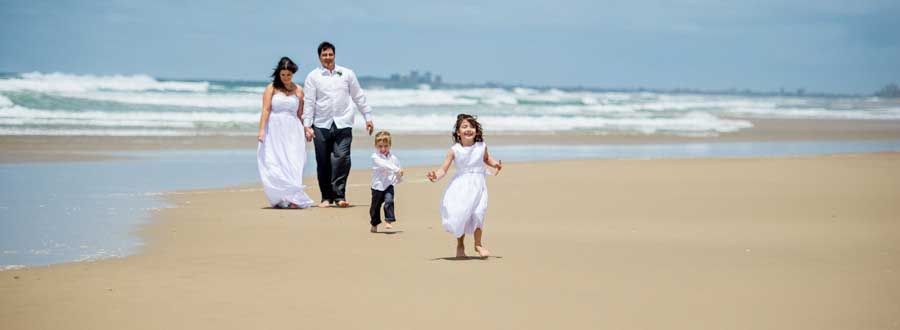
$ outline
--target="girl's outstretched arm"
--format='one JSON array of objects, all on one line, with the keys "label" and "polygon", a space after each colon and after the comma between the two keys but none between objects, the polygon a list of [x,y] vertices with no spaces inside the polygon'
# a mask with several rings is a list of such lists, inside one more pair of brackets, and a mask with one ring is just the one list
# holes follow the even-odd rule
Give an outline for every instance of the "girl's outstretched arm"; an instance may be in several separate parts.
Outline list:
[{"label": "girl's outstretched arm", "polygon": [[443,163],[439,169],[435,171],[430,171],[425,175],[431,182],[435,182],[441,179],[445,175],[451,164],[454,159],[454,154],[452,148],[448,150],[448,152]]},{"label": "girl's outstretched arm", "polygon": [[487,147],[485,147],[484,160],[485,164],[489,167],[495,169],[493,175],[498,175],[499,173],[502,168],[502,161],[496,160],[489,154]]}]

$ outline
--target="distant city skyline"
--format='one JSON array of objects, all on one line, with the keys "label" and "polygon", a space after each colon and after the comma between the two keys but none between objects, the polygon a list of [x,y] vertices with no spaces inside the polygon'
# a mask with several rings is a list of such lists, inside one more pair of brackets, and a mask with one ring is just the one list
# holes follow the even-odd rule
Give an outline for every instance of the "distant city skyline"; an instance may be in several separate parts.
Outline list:
[{"label": "distant city skyline", "polygon": [[160,78],[266,80],[279,56],[289,56],[300,64],[301,76],[319,64],[314,50],[321,40],[331,40],[337,47],[337,63],[355,70],[359,76],[386,77],[410,69],[441,74],[443,82],[464,84],[494,82],[513,85],[614,88],[777,90],[859,94],[870,94],[900,79],[900,1],[844,1],[768,0],[734,3],[710,0],[613,2],[609,1],[566,1],[550,3],[529,0],[426,2],[408,0],[373,3],[347,2],[293,2],[261,6],[240,1],[154,1],[0,0],[0,72],[55,72],[102,75],[121,74],[145,74]]}]

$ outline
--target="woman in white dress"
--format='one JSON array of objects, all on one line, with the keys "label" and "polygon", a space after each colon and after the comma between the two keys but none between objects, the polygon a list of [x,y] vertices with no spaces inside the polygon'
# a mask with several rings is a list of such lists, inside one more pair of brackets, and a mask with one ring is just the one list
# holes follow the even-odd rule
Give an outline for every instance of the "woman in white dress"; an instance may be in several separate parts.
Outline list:
[{"label": "woman in white dress", "polygon": [[435,182],[443,177],[447,172],[451,163],[456,163],[456,174],[445,189],[441,203],[442,227],[457,238],[456,258],[466,258],[463,240],[466,234],[474,234],[474,250],[483,258],[489,256],[489,252],[482,244],[483,225],[488,203],[488,196],[485,177],[488,173],[487,167],[493,168],[497,175],[502,168],[502,162],[496,160],[489,155],[487,147],[483,141],[481,126],[473,116],[461,113],[457,118],[453,135],[455,143],[448,152],[443,164],[438,170],[428,172],[426,176],[430,181]]},{"label": "woman in white dress", "polygon": [[274,81],[266,87],[263,97],[263,104],[258,135],[258,166],[266,197],[272,206],[278,208],[307,208],[314,203],[304,191],[305,187],[302,182],[306,154],[304,129],[301,120],[303,105],[303,89],[292,82],[292,77],[299,67],[287,57],[282,57],[272,75]]}]

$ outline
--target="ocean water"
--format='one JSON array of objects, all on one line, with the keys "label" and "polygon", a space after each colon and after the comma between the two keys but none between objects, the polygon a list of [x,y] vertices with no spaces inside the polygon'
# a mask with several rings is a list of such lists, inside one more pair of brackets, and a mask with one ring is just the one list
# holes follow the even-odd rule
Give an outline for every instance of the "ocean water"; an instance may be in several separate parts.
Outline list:
[{"label": "ocean water", "polygon": [[[771,97],[736,95],[673,94],[642,92],[569,92],[556,89],[539,90],[522,88],[514,89],[380,89],[364,86],[369,103],[374,109],[379,128],[406,133],[444,133],[449,130],[457,114],[463,112],[478,115],[485,128],[493,134],[525,132],[585,132],[591,134],[629,133],[646,134],[662,133],[693,136],[709,136],[752,128],[751,122],[741,118],[900,119],[900,103],[871,97]],[[182,81],[164,80],[142,75],[120,76],[101,76],[35,72],[0,75],[0,135],[95,135],[116,136],[255,135],[258,124],[262,93],[266,82],[217,81]]]}]

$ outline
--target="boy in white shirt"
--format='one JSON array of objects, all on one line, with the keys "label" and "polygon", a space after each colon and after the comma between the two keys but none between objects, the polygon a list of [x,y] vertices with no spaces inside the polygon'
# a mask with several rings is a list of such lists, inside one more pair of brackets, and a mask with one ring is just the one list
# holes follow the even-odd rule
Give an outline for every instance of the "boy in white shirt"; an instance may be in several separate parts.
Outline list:
[{"label": "boy in white shirt", "polygon": [[375,146],[376,150],[371,157],[373,162],[372,181],[372,199],[370,209],[370,216],[371,232],[377,232],[377,227],[381,222],[381,208],[383,203],[385,221],[386,223],[385,228],[392,229],[392,224],[396,219],[394,212],[394,186],[400,182],[403,176],[403,172],[398,159],[391,151],[392,142],[390,133],[385,131],[380,131],[375,136]]}]

